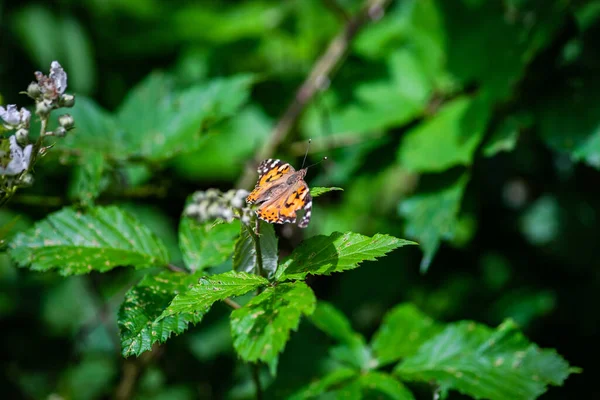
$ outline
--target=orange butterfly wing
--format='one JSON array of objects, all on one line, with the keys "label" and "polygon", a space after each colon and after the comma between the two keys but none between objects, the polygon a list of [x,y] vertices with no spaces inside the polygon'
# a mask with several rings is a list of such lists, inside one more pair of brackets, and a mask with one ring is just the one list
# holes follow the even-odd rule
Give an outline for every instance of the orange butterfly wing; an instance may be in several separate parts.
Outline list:
[{"label": "orange butterfly wing", "polygon": [[287,175],[295,172],[295,169],[289,164],[276,159],[268,159],[261,162],[257,170],[259,174],[259,179],[253,191],[247,196],[246,200],[249,204],[253,204],[257,202],[263,202],[268,200],[271,198],[267,195],[271,189],[278,184],[283,177]]}]

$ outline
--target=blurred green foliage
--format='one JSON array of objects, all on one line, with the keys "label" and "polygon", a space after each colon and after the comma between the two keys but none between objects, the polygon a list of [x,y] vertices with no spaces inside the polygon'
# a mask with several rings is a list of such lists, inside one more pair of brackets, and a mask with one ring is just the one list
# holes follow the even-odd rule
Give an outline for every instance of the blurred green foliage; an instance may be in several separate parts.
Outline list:
[{"label": "blurred green foliage", "polygon": [[[345,190],[315,198],[312,219],[305,236],[351,231],[371,236],[380,233],[416,240],[419,244],[342,274],[307,279],[318,298],[335,304],[364,338],[357,340],[348,322],[344,337],[351,344],[329,350],[332,341],[304,320],[280,356],[275,381],[263,370],[267,398],[282,398],[325,376],[333,383],[351,382],[345,390],[362,392],[366,377],[356,378],[354,369],[334,369],[332,358],[357,360],[366,337],[378,346],[386,340],[379,326],[393,320],[389,310],[398,303],[411,303],[438,321],[472,320],[496,326],[506,318],[514,319],[532,342],[555,349],[573,365],[583,367],[585,374],[571,376],[562,387],[550,389],[541,399],[592,398],[599,391],[589,378],[597,369],[592,350],[600,333],[600,319],[593,306],[600,301],[598,272],[600,133],[599,66],[600,2],[579,0],[394,0],[382,18],[364,28],[351,43],[347,57],[328,79],[327,89],[318,93],[275,155],[299,168],[308,138],[313,138],[308,164],[327,156],[329,160],[309,170],[307,181],[311,186],[339,186]],[[22,189],[0,213],[0,312],[3,327],[0,384],[9,398],[104,398],[122,394],[133,360],[122,361],[116,315],[128,289],[144,277],[141,271],[123,268],[63,278],[54,273],[18,269],[6,252],[6,244],[36,221],[65,206],[120,205],[154,233],[141,238],[141,258],[157,236],[166,247],[151,249],[183,268],[202,252],[209,252],[220,262],[224,256],[214,249],[177,247],[179,219],[187,198],[193,191],[210,187],[231,188],[263,144],[304,78],[346,21],[340,9],[350,16],[362,8],[359,0],[116,1],[26,1],[0,1],[0,94],[4,104],[30,105],[17,92],[24,91],[36,72],[58,59],[69,75],[69,88],[78,98],[72,112],[77,128],[36,166],[34,187]],[[214,306],[197,326],[159,347],[157,358],[140,358],[134,391],[136,398],[160,399],[253,398],[252,370],[236,359],[226,317],[230,310]],[[286,225],[278,229],[280,254],[287,255],[300,243],[299,233]],[[370,371],[378,393],[404,394],[405,386],[389,388],[388,374]],[[430,386],[410,383],[418,398],[431,398]],[[190,237],[207,234],[202,227],[184,225]],[[463,337],[463,325],[450,325],[448,336]],[[228,260],[213,270],[231,270]],[[20,256],[22,260],[36,258],[34,251]]]}]

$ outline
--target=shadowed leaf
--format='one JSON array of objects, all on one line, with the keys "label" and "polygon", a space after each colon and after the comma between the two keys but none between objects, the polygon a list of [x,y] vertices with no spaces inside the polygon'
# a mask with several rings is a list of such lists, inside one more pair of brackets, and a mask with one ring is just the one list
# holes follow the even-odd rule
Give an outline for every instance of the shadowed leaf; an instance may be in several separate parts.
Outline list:
[{"label": "shadowed leaf", "polygon": [[128,291],[119,311],[118,322],[120,330],[122,354],[125,358],[132,355],[138,356],[142,353],[151,349],[154,343],[163,343],[173,334],[179,334],[185,331],[190,323],[199,323],[205,313],[196,311],[169,316],[165,318],[159,318],[164,310],[178,293],[187,290],[188,286],[195,284],[200,277],[200,273],[188,274],[166,271],[154,276],[145,276],[143,280]]},{"label": "shadowed leaf", "polygon": [[278,354],[283,350],[290,335],[290,331],[297,329],[302,315],[309,315],[314,311],[316,299],[311,289],[303,282],[281,284],[268,288],[243,307],[232,312],[231,317],[231,330],[235,349],[243,360],[252,362],[261,361],[270,364],[272,374],[275,373]]},{"label": "shadowed leaf", "polygon": [[547,385],[561,385],[571,371],[567,362],[553,350],[540,349],[525,338],[512,321],[508,320],[495,329],[471,322],[465,321],[450,325],[440,333],[423,344],[417,353],[405,359],[395,368],[394,373],[404,380],[428,382],[437,382],[443,392],[455,390],[475,398],[484,398],[494,400],[506,400],[535,399],[547,390]]}]

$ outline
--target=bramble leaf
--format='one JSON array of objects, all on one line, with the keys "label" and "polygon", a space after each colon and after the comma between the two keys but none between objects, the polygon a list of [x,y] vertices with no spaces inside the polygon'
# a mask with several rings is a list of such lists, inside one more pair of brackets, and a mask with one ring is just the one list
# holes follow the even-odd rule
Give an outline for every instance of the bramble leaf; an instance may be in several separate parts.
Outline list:
[{"label": "bramble leaf", "polygon": [[196,85],[181,92],[173,92],[171,80],[160,74],[152,74],[131,92],[116,115],[119,126],[125,131],[129,153],[154,161],[168,159],[177,154],[193,151],[202,144],[200,137],[210,126],[235,113],[248,100],[252,78],[247,75],[218,79]]},{"label": "bramble leaf", "polygon": [[331,356],[336,359],[346,364],[354,366],[356,369],[367,370],[373,367],[373,360],[371,356],[371,352],[366,345],[364,337],[352,329],[350,322],[345,315],[331,304],[323,301],[319,301],[314,313],[310,317],[311,322],[322,331],[340,342],[341,344],[331,349]]},{"label": "bramble leaf", "polygon": [[475,398],[484,398],[494,400],[507,400],[534,399],[546,391],[547,385],[561,385],[571,372],[568,363],[552,349],[540,349],[525,338],[512,321],[507,320],[495,330],[476,323],[465,321],[450,325],[440,333],[423,344],[417,353],[405,359],[395,368],[394,373],[404,380],[428,382],[434,381],[438,383],[442,391],[455,390]]},{"label": "bramble leaf", "polygon": [[460,206],[469,176],[465,173],[452,183],[437,191],[417,194],[403,201],[400,205],[399,210],[400,214],[406,218],[407,222],[405,232],[409,237],[417,239],[422,247],[424,254],[421,264],[421,271],[426,272],[443,239],[452,239]]},{"label": "bramble leaf", "polygon": [[94,201],[98,196],[102,189],[102,178],[106,165],[105,159],[102,153],[95,151],[86,151],[80,160],[80,164],[74,167],[69,188],[69,198],[78,201],[87,206],[92,206]]},{"label": "bramble leaf", "polygon": [[442,328],[433,320],[421,312],[413,304],[402,304],[395,307],[387,313],[381,325],[378,330],[374,335],[371,345],[374,352],[379,366],[387,364],[412,355],[417,352],[421,345],[439,332]]},{"label": "bramble leaf", "polygon": [[273,225],[259,219],[259,234],[254,237],[246,226],[242,226],[240,235],[235,245],[235,249],[233,259],[233,270],[236,271],[252,273],[258,273],[257,255],[254,240],[259,240],[262,262],[262,269],[261,273],[266,273],[266,276],[271,277],[275,272],[278,266],[278,239],[275,233]]},{"label": "bramble leaf", "polygon": [[248,100],[252,79],[248,74],[213,80],[193,86],[183,91],[176,91],[169,76],[158,73],[152,73],[131,91],[117,112],[112,116],[90,99],[78,97],[76,105],[71,112],[77,123],[77,135],[69,135],[58,145],[76,149],[93,149],[106,155],[115,160],[125,160],[129,158],[141,158],[156,163],[172,158],[176,155],[196,150],[203,144],[204,133],[213,125],[233,115]]},{"label": "bramble leaf", "polygon": [[314,187],[310,189],[310,195],[314,198],[315,198],[329,192],[334,191],[343,191],[344,189],[337,187]]},{"label": "bramble leaf", "polygon": [[372,399],[406,400],[414,400],[415,398],[412,392],[408,389],[399,381],[388,374],[375,371],[370,371],[358,377],[358,382],[362,389],[363,398]]},{"label": "bramble leaf", "polygon": [[298,280],[303,279],[309,274],[316,275],[328,275],[334,272],[339,272],[356,268],[362,261],[372,261],[399,247],[416,243],[384,234],[377,234],[372,237],[350,232],[343,234],[335,231],[330,236],[318,235],[305,240],[279,267],[278,276],[279,281],[290,279]]},{"label": "bramble leaf", "polygon": [[166,318],[172,315],[183,314],[194,312],[198,312],[203,313],[209,310],[213,303],[223,300],[229,297],[239,296],[268,284],[267,280],[257,275],[240,272],[229,271],[225,273],[201,278],[198,283],[187,290],[178,294],[164,311],[160,318]]},{"label": "bramble leaf", "polygon": [[406,134],[399,149],[398,158],[401,165],[409,170],[419,172],[440,172],[458,165],[470,166],[475,151],[483,137],[490,115],[490,106],[485,100],[462,97],[445,104],[436,115],[429,120],[417,126]]},{"label": "bramble leaf", "polygon": [[179,241],[184,263],[191,271],[200,271],[206,269],[207,267],[219,265],[230,257],[234,250],[235,242],[235,238],[239,235],[240,225],[239,221],[235,220],[231,223],[227,223],[209,222],[201,223],[191,218],[182,217],[179,228]]},{"label": "bramble leaf", "polygon": [[290,397],[290,400],[298,400],[318,398],[325,394],[330,395],[334,394],[328,389],[336,387],[339,388],[339,387],[354,381],[359,374],[358,371],[348,368],[341,368],[335,370],[317,381],[300,390]]},{"label": "bramble leaf", "polygon": [[156,266],[165,266],[169,261],[166,249],[161,241],[149,230],[129,214],[115,206],[90,208],[85,214],[70,208],[65,208],[48,216],[43,220],[35,224],[33,228],[16,236],[10,244],[12,257],[20,265],[30,265],[31,270],[42,271],[56,269],[62,275],[84,274],[93,270],[105,272],[117,266],[133,266],[137,268]]},{"label": "bramble leaf", "polygon": [[314,311],[316,299],[311,289],[303,282],[294,282],[281,284],[269,288],[254,298],[242,308],[233,311],[231,315],[231,329],[234,347],[243,360],[252,362],[261,361],[270,364],[272,374],[275,373],[278,355],[284,348],[290,336],[290,331],[297,329],[302,315],[309,315]]},{"label": "bramble leaf", "polygon": [[138,356],[142,353],[151,349],[154,343],[163,343],[173,334],[179,334],[185,331],[190,323],[199,323],[205,313],[197,311],[173,315],[160,319],[161,314],[178,293],[187,290],[188,286],[195,284],[200,277],[200,273],[188,274],[166,271],[154,276],[146,275],[142,281],[127,292],[119,310],[118,321],[120,331],[122,354],[125,358],[132,355]]}]

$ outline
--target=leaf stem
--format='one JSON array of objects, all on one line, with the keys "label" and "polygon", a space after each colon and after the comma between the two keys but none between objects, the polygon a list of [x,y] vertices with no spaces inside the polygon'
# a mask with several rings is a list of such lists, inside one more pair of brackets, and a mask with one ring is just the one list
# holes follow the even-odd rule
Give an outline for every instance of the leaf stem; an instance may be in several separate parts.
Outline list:
[{"label": "leaf stem", "polygon": [[259,235],[260,235],[260,223],[258,219],[256,219],[255,231],[250,226],[246,224],[242,224],[248,232],[254,244],[255,249],[256,253],[256,274],[263,277],[263,261]]},{"label": "leaf stem", "polygon": [[242,306],[233,300],[229,298],[227,298],[223,300],[224,302],[225,303],[233,309],[238,309],[242,308]]},{"label": "leaf stem", "polygon": [[263,398],[263,394],[262,385],[260,379],[260,368],[258,364],[251,364],[252,376],[256,389],[256,399],[258,400],[262,400]]}]

